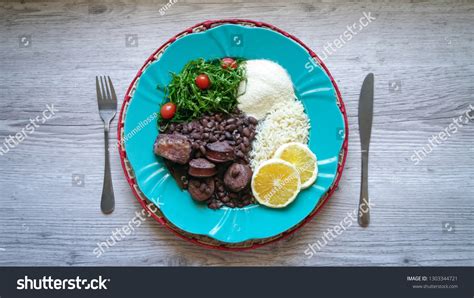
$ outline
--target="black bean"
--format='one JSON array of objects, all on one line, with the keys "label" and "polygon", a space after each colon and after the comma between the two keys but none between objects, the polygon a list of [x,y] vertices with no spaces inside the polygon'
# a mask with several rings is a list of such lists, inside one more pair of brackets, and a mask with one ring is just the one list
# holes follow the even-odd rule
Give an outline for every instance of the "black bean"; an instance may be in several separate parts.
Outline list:
[{"label": "black bean", "polygon": [[223,135],[222,135],[219,137],[219,141],[221,141],[225,140],[225,136]]},{"label": "black bean", "polygon": [[250,128],[245,127],[242,132],[242,133],[245,137],[249,137],[251,133],[249,129]]},{"label": "black bean", "polygon": [[226,131],[225,133],[225,137],[229,140],[232,140],[233,138],[232,134],[230,132]]},{"label": "black bean", "polygon": [[240,158],[244,158],[245,155],[239,150],[238,149],[235,153],[236,156]]},{"label": "black bean", "polygon": [[255,118],[251,116],[247,119],[249,119],[249,123],[254,124],[252,125],[256,125],[258,122],[259,121]]},{"label": "black bean", "polygon": [[204,155],[206,154],[206,150],[204,146],[205,145],[201,145],[199,148],[199,149],[203,156]]},{"label": "black bean", "polygon": [[203,133],[202,136],[203,137],[201,138],[208,139],[210,135],[208,134],[210,133]]},{"label": "black bean", "polygon": [[227,196],[223,196],[221,199],[222,202],[226,203],[230,201],[230,198]]},{"label": "black bean", "polygon": [[238,193],[229,192],[228,196],[232,199],[238,199],[239,197]]},{"label": "black bean", "polygon": [[227,125],[225,128],[225,130],[229,131],[230,132],[234,131],[236,128],[237,127],[233,124],[229,124],[231,125]]},{"label": "black bean", "polygon": [[211,135],[209,139],[210,142],[216,142],[218,139],[216,136],[212,135]]},{"label": "black bean", "polygon": [[228,124],[232,124],[236,123],[236,119],[234,118],[229,118],[231,119],[227,119],[226,123]]},{"label": "black bean", "polygon": [[242,138],[241,140],[240,138],[236,140],[235,143],[236,146],[241,144],[242,142]]},{"label": "black bean", "polygon": [[249,137],[249,140],[253,140],[255,136],[255,132],[252,132]]},{"label": "black bean", "polygon": [[199,148],[199,144],[195,143],[192,143],[192,149],[198,149]]},{"label": "black bean", "polygon": [[216,188],[221,192],[225,191],[224,190],[224,186],[222,185],[220,185]]},{"label": "black bean", "polygon": [[226,206],[233,208],[235,207],[235,206],[234,202],[230,201],[226,203]]},{"label": "black bean", "polygon": [[243,143],[245,146],[249,146],[250,144],[250,142],[248,138],[246,137],[243,138]]}]

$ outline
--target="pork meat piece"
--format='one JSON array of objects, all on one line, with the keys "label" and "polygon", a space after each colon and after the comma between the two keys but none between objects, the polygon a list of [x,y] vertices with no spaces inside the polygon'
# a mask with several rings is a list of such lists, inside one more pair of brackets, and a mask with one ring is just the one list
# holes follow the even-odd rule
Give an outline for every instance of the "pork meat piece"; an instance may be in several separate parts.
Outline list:
[{"label": "pork meat piece", "polygon": [[154,152],[158,155],[173,162],[184,165],[189,161],[192,151],[191,144],[185,135],[178,134],[159,134],[154,146]]}]

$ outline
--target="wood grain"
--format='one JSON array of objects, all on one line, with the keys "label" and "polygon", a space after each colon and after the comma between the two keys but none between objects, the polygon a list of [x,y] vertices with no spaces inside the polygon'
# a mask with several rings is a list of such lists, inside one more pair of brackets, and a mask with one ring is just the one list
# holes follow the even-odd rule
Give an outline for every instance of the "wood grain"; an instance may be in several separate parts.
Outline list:
[{"label": "wood grain", "polygon": [[[0,157],[0,259],[0,265],[129,265],[214,266],[258,265],[350,266],[381,265],[435,266],[474,265],[474,184],[473,123],[464,126],[417,165],[410,159],[414,151],[427,144],[428,138],[444,129],[474,102],[473,17],[473,1],[437,2],[400,1],[396,3],[325,1],[294,3],[290,1],[178,1],[161,16],[159,10],[166,1],[127,1],[118,2],[72,1],[68,2],[38,1],[0,1],[0,140],[18,132],[48,104],[54,104],[60,111],[14,149]],[[92,253],[98,242],[106,241],[114,230],[127,224],[140,209],[124,177],[117,152],[111,154],[112,172],[116,198],[116,212],[107,216],[102,215],[99,207],[103,170],[103,130],[96,106],[94,76],[103,74],[110,75],[121,98],[138,69],[151,52],[176,33],[202,20],[235,17],[259,20],[273,24],[297,36],[318,53],[346,30],[346,26],[358,21],[365,11],[377,18],[342,47],[328,57],[325,62],[338,83],[348,110],[350,141],[347,163],[339,189],[317,217],[289,239],[253,251],[235,252],[208,251],[179,239],[149,218],[130,235],[110,248],[99,259]],[[311,258],[304,253],[310,243],[320,240],[326,230],[336,225],[357,206],[360,181],[360,149],[357,121],[357,106],[361,83],[368,71],[375,74],[376,89],[375,112],[369,167],[369,191],[374,204],[371,226],[366,229],[353,225]],[[125,47],[125,34],[137,34],[138,47]],[[83,174],[85,179],[83,187],[73,186],[72,174]],[[31,36],[30,47],[19,47],[19,36]],[[455,225],[454,233],[443,232],[442,223],[447,221]],[[400,80],[401,91],[390,92],[389,83]]]}]

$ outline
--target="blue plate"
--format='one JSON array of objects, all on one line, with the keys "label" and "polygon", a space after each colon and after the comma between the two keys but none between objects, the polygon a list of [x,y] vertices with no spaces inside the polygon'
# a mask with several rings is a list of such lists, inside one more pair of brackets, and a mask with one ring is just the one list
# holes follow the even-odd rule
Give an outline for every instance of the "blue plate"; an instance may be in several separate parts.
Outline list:
[{"label": "blue plate", "polygon": [[[311,64],[312,59],[309,53],[297,42],[271,29],[233,24],[224,24],[205,31],[189,34],[179,38],[166,48],[161,57],[150,64],[140,76],[126,113],[124,123],[124,133],[128,138],[125,143],[125,151],[136,176],[136,182],[147,198],[160,208],[164,216],[177,227],[190,233],[208,236],[224,243],[237,243],[249,240],[273,237],[295,226],[309,215],[335,180],[340,150],[344,140],[341,136],[345,133],[344,119],[338,106],[336,93],[329,77],[319,65]],[[311,187],[301,192],[293,203],[282,209],[273,209],[258,205],[252,205],[242,208],[222,208],[218,210],[211,210],[204,204],[195,202],[186,191],[180,190],[177,184],[166,168],[162,160],[153,154],[153,145],[159,132],[153,116],[159,109],[160,103],[165,100],[163,92],[157,90],[157,85],[167,85],[171,79],[170,72],[180,72],[188,61],[199,58],[214,59],[224,57],[241,57],[245,59],[268,59],[276,62],[285,68],[291,76],[298,98],[302,101],[311,123],[309,147],[318,157],[319,174],[316,183]],[[152,118],[152,124],[145,124]]]}]

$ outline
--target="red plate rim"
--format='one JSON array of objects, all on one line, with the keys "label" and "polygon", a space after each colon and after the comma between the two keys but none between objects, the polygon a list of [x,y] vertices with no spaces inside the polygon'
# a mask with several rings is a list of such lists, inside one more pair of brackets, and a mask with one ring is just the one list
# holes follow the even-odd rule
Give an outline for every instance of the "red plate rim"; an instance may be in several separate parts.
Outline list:
[{"label": "red plate rim", "polygon": [[[206,248],[231,251],[240,251],[254,249],[284,239],[298,230],[311,220],[323,207],[332,195],[337,187],[342,175],[348,151],[348,137],[349,133],[348,122],[345,106],[339,89],[331,74],[322,60],[312,50],[296,37],[272,25],[267,23],[244,19],[222,19],[220,20],[210,20],[199,23],[177,34],[166,42],[150,55],[143,65],[139,70],[129,86],[126,92],[119,116],[117,134],[119,147],[118,148],[121,162],[124,173],[134,195],[142,207],[158,222],[178,236],[183,239]],[[263,243],[256,243],[247,247],[238,247],[216,246],[200,242],[195,239],[186,237],[170,227],[167,221],[157,216],[140,197],[135,188],[136,183],[127,171],[125,163],[126,153],[122,145],[122,133],[124,112],[126,104],[131,100],[130,92],[137,81],[147,66],[156,59],[156,54],[165,46],[173,42],[182,35],[193,33],[196,28],[201,27],[209,28],[223,23],[236,24],[243,24],[241,23],[252,24],[258,27],[266,27],[278,32],[293,40],[305,48],[312,57],[317,60],[330,79],[332,84],[336,90],[336,94],[339,100],[339,108],[344,118],[345,130],[345,135],[343,144],[341,150],[343,150],[342,159],[338,165],[336,179],[324,197],[322,202],[318,203],[316,210],[306,217],[296,228],[292,228],[282,233],[280,237]]]}]

